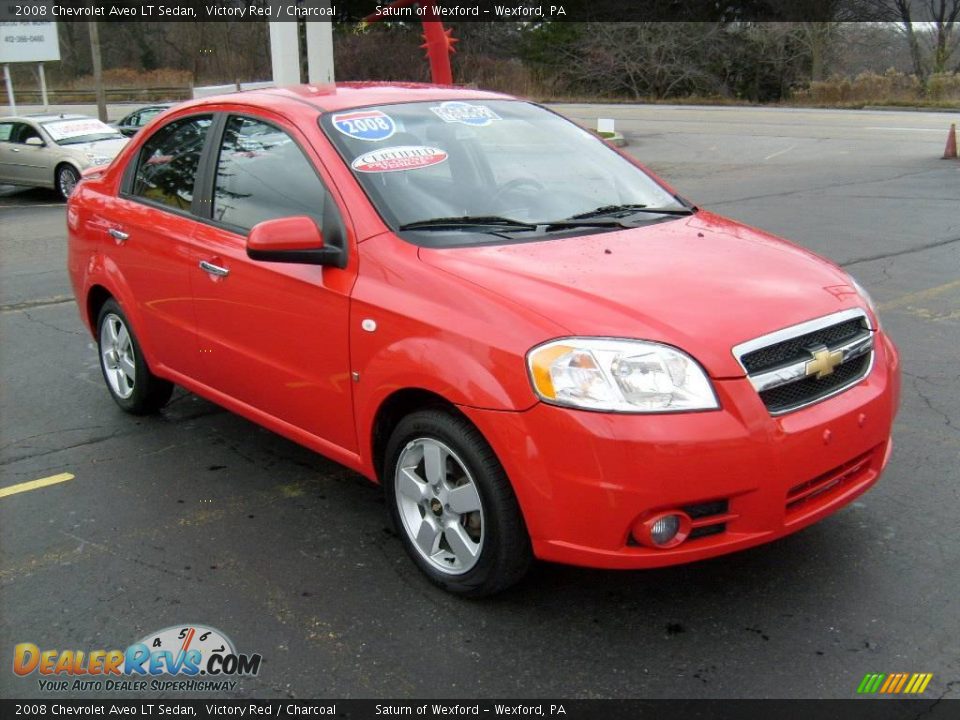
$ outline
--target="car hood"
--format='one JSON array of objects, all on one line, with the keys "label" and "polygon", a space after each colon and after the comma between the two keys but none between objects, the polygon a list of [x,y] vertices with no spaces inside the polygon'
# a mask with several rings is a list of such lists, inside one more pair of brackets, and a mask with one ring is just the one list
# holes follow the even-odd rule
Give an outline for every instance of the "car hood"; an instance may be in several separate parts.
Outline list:
[{"label": "car hood", "polygon": [[618,231],[549,240],[463,248],[420,248],[421,261],[509,298],[565,327],[571,335],[640,338],[672,344],[692,354],[715,377],[739,377],[745,374],[731,350],[734,345],[776,330],[851,307],[864,307],[847,274],[834,264],[784,240],[702,210],[691,217]]},{"label": "car hood", "polygon": [[129,141],[128,137],[120,139],[100,141],[73,145],[61,146],[63,149],[76,154],[85,160],[88,153],[101,157],[105,157],[111,160],[120,152]]}]

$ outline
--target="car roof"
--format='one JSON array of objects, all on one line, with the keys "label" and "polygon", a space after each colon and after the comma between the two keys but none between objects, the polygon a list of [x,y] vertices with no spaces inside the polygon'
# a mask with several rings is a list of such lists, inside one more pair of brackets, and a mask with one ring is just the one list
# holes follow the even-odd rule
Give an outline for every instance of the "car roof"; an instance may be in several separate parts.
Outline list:
[{"label": "car roof", "polygon": [[181,108],[199,107],[222,102],[231,102],[277,110],[284,109],[295,113],[308,105],[322,112],[337,111],[373,105],[423,101],[476,100],[510,100],[515,98],[504,94],[467,88],[419,83],[346,82],[333,84],[310,84],[272,88],[257,89],[198,99],[181,104]]},{"label": "car roof", "polygon": [[27,120],[41,123],[47,121],[77,119],[87,119],[92,117],[86,115],[71,113],[36,113],[34,114],[28,114],[13,116],[8,116],[0,118],[0,122],[20,121]]}]

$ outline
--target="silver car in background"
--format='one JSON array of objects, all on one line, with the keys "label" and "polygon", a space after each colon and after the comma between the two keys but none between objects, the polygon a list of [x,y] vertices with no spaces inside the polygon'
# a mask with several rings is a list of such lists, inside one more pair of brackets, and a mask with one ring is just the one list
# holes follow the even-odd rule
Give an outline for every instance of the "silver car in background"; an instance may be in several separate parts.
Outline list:
[{"label": "silver car in background", "polygon": [[64,199],[70,195],[79,180],[82,171],[92,166],[109,164],[128,141],[118,130],[92,117],[75,114],[47,114],[0,118],[0,183],[56,189]]}]

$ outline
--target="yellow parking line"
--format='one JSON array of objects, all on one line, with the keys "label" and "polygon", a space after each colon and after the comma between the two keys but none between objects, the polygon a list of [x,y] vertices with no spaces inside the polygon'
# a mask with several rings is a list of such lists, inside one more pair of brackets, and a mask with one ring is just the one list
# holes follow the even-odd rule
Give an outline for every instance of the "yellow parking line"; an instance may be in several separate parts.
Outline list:
[{"label": "yellow parking line", "polygon": [[3,488],[0,488],[0,498],[60,483],[74,479],[75,475],[68,473],[59,474]]},{"label": "yellow parking line", "polygon": [[906,294],[886,302],[879,304],[879,309],[886,310],[912,305],[918,302],[926,301],[960,288],[960,280],[955,280],[942,285]]}]

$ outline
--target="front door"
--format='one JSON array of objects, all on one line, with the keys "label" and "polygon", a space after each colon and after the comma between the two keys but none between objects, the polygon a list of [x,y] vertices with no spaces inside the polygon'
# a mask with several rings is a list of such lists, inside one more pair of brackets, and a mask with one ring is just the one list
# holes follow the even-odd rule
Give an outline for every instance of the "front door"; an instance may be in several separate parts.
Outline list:
[{"label": "front door", "polygon": [[202,362],[202,383],[275,418],[347,450],[357,452],[353,415],[348,338],[349,296],[354,271],[313,265],[253,261],[247,257],[245,247],[248,230],[261,221],[290,216],[311,216],[323,229],[325,215],[338,212],[304,148],[310,147],[295,129],[274,120],[235,115],[227,118],[219,153],[214,155],[215,169],[211,224],[198,227],[192,281]]},{"label": "front door", "polygon": [[[38,129],[30,123],[22,122],[10,122],[0,124],[0,181],[33,187],[52,186],[54,178],[53,151],[47,147]],[[27,140],[31,138],[43,144],[27,144]]]}]

